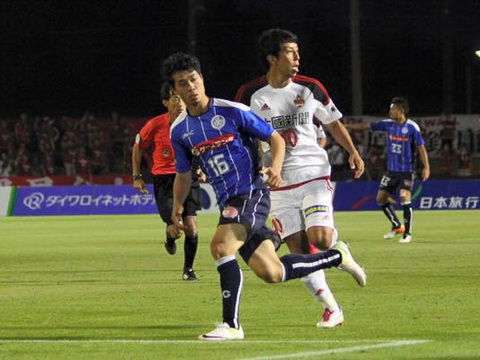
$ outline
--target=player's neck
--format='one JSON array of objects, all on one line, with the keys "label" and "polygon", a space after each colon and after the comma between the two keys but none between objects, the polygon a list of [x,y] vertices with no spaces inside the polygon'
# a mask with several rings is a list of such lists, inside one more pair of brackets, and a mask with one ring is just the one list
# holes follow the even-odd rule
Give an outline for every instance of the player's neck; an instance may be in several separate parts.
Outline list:
[{"label": "player's neck", "polygon": [[273,87],[274,88],[282,88],[286,86],[290,83],[292,82],[292,77],[270,69],[267,73],[266,75],[266,79],[269,85]]},{"label": "player's neck", "polygon": [[205,97],[201,99],[198,103],[187,105],[188,114],[192,116],[198,116],[208,111],[210,99],[209,97],[205,96]]}]

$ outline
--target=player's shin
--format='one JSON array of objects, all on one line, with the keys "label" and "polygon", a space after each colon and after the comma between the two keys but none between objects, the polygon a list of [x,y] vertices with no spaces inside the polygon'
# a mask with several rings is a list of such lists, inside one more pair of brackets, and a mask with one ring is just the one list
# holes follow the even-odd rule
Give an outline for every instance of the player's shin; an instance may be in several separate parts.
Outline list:
[{"label": "player's shin", "polygon": [[284,272],[283,281],[287,281],[291,279],[300,278],[308,275],[316,271],[327,268],[335,267],[341,264],[342,258],[339,252],[335,250],[329,250],[327,251],[312,255],[294,254],[289,254],[280,258],[284,268]]},{"label": "player's shin", "polygon": [[301,281],[314,297],[320,302],[321,302],[324,308],[329,309],[333,311],[338,309],[339,307],[326,281],[325,274],[323,270],[319,270],[301,278]]},{"label": "player's shin", "polygon": [[239,319],[239,313],[240,299],[243,283],[243,275],[238,263],[234,255],[228,255],[230,256],[225,256],[217,260],[217,269],[220,275],[220,282],[222,294],[223,316],[223,322],[228,324],[230,327],[238,329],[240,328]]}]

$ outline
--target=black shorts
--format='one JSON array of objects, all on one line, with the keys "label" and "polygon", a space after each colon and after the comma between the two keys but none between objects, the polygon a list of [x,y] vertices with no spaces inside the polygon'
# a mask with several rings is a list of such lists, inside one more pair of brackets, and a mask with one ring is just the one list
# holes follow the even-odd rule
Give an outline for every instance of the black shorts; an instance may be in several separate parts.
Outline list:
[{"label": "black shorts", "polygon": [[[174,224],[171,218],[173,208],[173,185],[175,178],[175,174],[168,174],[164,175],[154,175],[153,179],[155,200],[160,218],[168,225]],[[192,185],[191,190],[184,204],[184,211],[181,217],[192,216],[196,216],[197,211],[201,210],[201,203],[202,195],[198,179],[192,177]]]},{"label": "black shorts", "polygon": [[262,242],[267,239],[273,239],[278,236],[274,231],[267,227],[265,223],[268,218],[270,207],[270,197],[268,189],[259,189],[249,193],[237,195],[227,200],[227,201],[220,209],[221,213],[218,225],[237,223],[244,225],[247,231],[247,237],[243,246],[239,249],[239,253],[247,264],[251,256]]},{"label": "black shorts", "polygon": [[397,190],[405,189],[404,190],[412,191],[414,182],[414,172],[392,172],[388,171],[382,178],[380,182],[379,190],[383,190],[393,195]]}]

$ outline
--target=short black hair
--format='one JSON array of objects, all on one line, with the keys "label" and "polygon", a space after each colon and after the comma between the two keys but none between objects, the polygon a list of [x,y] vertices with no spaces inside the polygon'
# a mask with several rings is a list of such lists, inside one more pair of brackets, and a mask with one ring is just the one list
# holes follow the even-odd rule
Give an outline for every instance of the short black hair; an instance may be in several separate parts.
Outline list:
[{"label": "short black hair", "polygon": [[264,31],[258,38],[257,44],[259,51],[259,59],[261,63],[265,70],[268,70],[269,64],[266,58],[269,55],[278,56],[282,48],[282,45],[286,43],[298,43],[298,38],[295,34],[288,30],[278,29],[280,28],[275,28]]},{"label": "short black hair", "polygon": [[163,102],[163,100],[167,101],[169,100],[174,90],[171,84],[167,82],[164,82],[161,87],[160,90],[160,97]]},{"label": "short black hair", "polygon": [[402,97],[396,96],[398,97],[394,97],[391,101],[391,104],[394,104],[401,108],[406,116],[408,116],[409,112],[409,105],[408,100]]},{"label": "short black hair", "polygon": [[169,83],[174,88],[174,82],[172,77],[174,73],[184,71],[190,71],[195,70],[199,73],[201,73],[201,66],[198,58],[192,55],[181,52],[176,52],[163,61],[162,66],[162,75],[165,81]]}]

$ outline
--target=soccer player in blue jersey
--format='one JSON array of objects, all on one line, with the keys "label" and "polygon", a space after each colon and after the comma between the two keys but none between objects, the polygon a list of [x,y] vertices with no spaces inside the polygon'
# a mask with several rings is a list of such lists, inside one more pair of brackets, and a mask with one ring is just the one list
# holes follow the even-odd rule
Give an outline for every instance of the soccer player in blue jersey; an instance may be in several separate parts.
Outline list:
[{"label": "soccer player in blue jersey", "polygon": [[[384,235],[384,239],[390,239],[399,234],[404,234],[399,243],[408,243],[412,241],[413,215],[411,200],[411,195],[415,174],[415,147],[418,151],[423,166],[421,178],[424,182],[430,177],[429,158],[419,126],[413,121],[408,119],[409,107],[408,101],[401,97],[394,97],[391,102],[389,113],[390,118],[368,124],[346,124],[347,129],[362,130],[385,131],[387,136],[387,173],[382,177],[376,199],[392,226],[392,231]],[[393,205],[388,200],[398,189],[403,210],[404,225],[402,225],[395,212]]]},{"label": "soccer player in blue jersey", "polygon": [[[199,335],[201,340],[236,340],[245,338],[239,320],[240,296],[242,291],[243,275],[236,258],[237,251],[257,276],[269,283],[275,283],[305,276],[320,269],[336,266],[350,273],[361,286],[366,285],[366,276],[363,270],[353,259],[346,244],[342,241],[329,251],[314,255],[291,254],[278,258],[274,245],[277,235],[265,225],[270,209],[269,187],[278,187],[281,182],[281,171],[285,150],[284,140],[272,127],[243,104],[206,96],[200,63],[197,58],[189,54],[175,53],[162,63],[162,72],[165,80],[171,83],[177,93],[185,103],[187,110],[176,119],[171,128],[171,139],[175,154],[176,166],[176,178],[174,184],[174,200],[172,216],[176,231],[180,234],[183,229],[181,218],[184,201],[189,192],[191,180],[190,171],[194,159],[214,188],[220,210],[220,219],[210,247],[211,253],[216,262],[220,278],[223,313],[223,321],[213,331]],[[256,139],[268,142],[271,146],[272,164],[261,172],[254,143]]]}]

